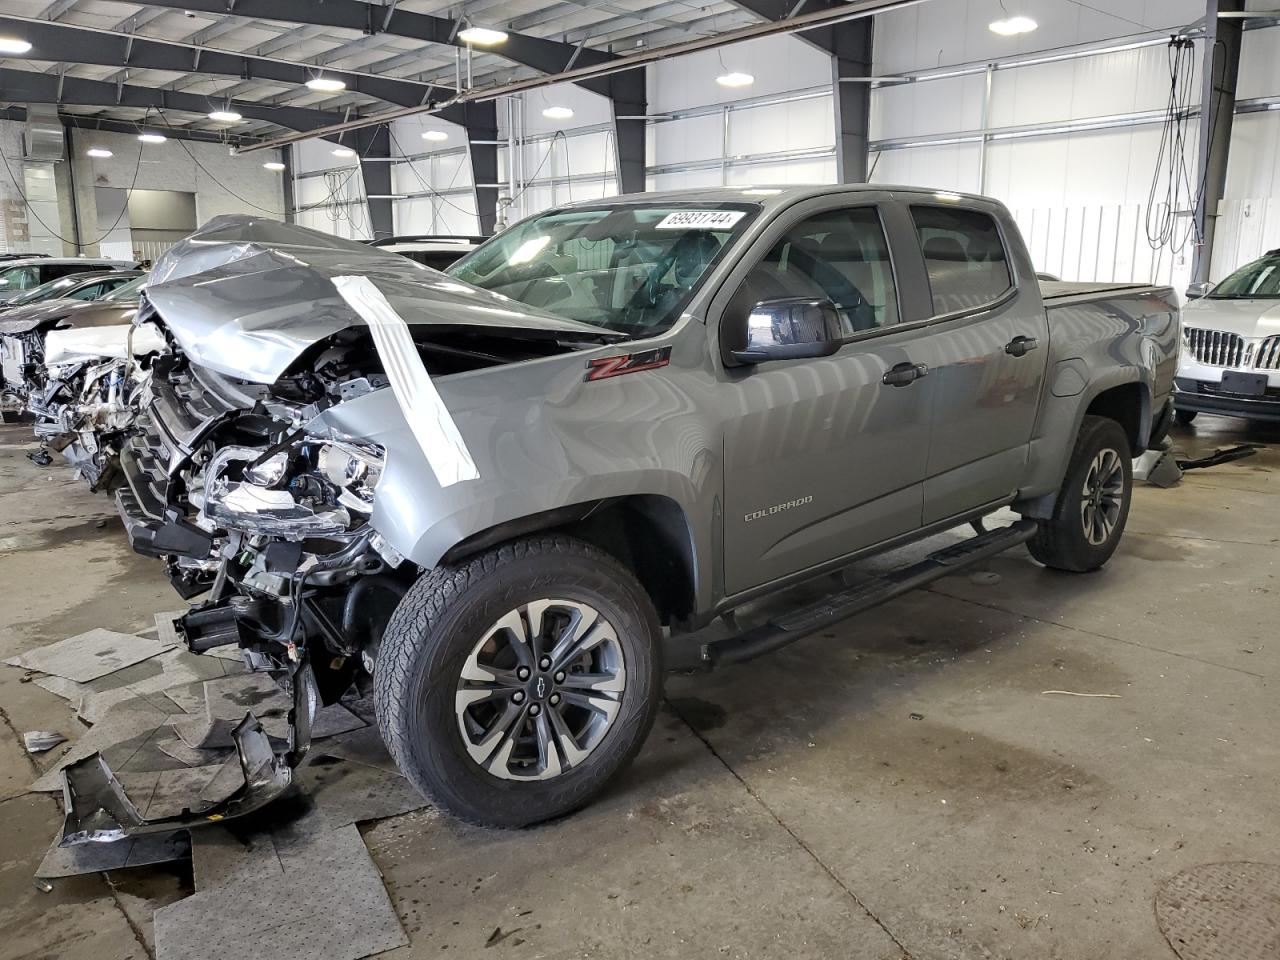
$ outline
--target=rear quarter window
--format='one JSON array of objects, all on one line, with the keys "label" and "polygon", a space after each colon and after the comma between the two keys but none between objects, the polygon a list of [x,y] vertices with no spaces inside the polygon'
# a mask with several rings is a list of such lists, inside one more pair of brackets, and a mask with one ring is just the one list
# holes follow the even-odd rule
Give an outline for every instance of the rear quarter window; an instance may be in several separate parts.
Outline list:
[{"label": "rear quarter window", "polygon": [[971,210],[926,206],[912,207],[912,214],[928,274],[935,316],[978,309],[1000,299],[1012,288],[1012,276],[1004,243],[995,220],[989,215]]}]

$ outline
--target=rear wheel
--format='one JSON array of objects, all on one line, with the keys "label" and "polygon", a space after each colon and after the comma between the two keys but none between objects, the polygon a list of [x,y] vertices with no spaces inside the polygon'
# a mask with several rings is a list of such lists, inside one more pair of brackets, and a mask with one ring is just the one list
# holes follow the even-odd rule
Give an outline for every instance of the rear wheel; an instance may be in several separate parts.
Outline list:
[{"label": "rear wheel", "polygon": [[383,635],[375,672],[375,703],[384,739],[404,775],[443,809],[464,820],[494,826],[519,827],[562,815],[587,803],[638,751],[653,721],[661,689],[660,630],[649,598],[627,569],[604,552],[571,537],[531,537],[487,551],[460,564],[429,571],[409,590]]},{"label": "rear wheel", "polygon": [[1175,410],[1175,418],[1178,423],[1184,426],[1190,425],[1197,417],[1198,411],[1186,410]]},{"label": "rear wheel", "polygon": [[1039,531],[1027,545],[1033,557],[1048,567],[1073,572],[1093,571],[1105,565],[1117,547],[1127,521],[1132,491],[1132,455],[1126,433],[1116,421],[1098,416],[1085,416],[1052,517],[1041,521]]}]

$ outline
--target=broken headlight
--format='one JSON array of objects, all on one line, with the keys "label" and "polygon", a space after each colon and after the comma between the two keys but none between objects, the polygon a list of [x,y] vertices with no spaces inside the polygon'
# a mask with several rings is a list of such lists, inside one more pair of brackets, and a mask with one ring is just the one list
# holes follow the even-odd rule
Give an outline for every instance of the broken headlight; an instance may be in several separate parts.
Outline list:
[{"label": "broken headlight", "polygon": [[350,509],[367,513],[371,509],[375,491],[383,469],[384,459],[380,448],[367,447],[338,441],[313,441],[319,445],[316,456],[317,469],[321,476],[340,491],[337,501]]},{"label": "broken headlight", "polygon": [[222,448],[213,455],[205,471],[203,509],[207,517],[223,527],[295,539],[338,535],[354,527],[357,515],[369,515],[384,461],[382,448],[310,437],[264,457],[259,449],[235,446]]}]

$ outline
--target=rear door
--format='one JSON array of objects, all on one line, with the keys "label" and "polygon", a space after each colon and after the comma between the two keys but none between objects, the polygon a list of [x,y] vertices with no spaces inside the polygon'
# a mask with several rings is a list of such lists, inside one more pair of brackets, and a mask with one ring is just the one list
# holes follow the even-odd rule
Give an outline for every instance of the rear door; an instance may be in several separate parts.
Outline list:
[{"label": "rear door", "polygon": [[751,307],[761,301],[790,297],[830,299],[839,309],[847,339],[835,356],[723,368],[718,392],[725,400],[723,545],[726,595],[733,595],[794,575],[880,542],[915,531],[920,526],[933,382],[929,376],[888,385],[883,378],[894,369],[934,363],[926,331],[904,328],[902,302],[911,303],[911,291],[899,291],[881,205],[851,202],[847,194],[803,203],[784,214],[759,238],[713,303],[712,316],[719,315],[722,338],[727,325],[745,324]]},{"label": "rear door", "polygon": [[924,524],[930,524],[1012,496],[1023,477],[1049,352],[1047,320],[1037,281],[1019,243],[1007,239],[995,211],[940,204],[910,204],[910,213],[928,280],[934,317],[930,326],[936,357],[934,407],[930,432],[927,477],[924,484]]}]

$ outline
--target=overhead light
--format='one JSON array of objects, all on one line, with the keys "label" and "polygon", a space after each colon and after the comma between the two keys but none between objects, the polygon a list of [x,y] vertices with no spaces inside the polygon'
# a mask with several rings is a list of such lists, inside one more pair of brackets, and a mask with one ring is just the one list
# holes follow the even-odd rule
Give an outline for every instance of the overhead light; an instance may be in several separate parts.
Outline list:
[{"label": "overhead light", "polygon": [[275,172],[285,171],[286,167],[284,163],[277,161],[268,161],[263,164],[263,168]]},{"label": "overhead light", "polygon": [[13,37],[0,37],[0,54],[11,55],[20,55],[29,52],[32,48],[32,44],[25,40]]},{"label": "overhead light", "polygon": [[989,29],[1000,36],[1013,36],[1032,32],[1037,29],[1038,25],[1036,21],[1028,17],[1022,16],[1014,16],[989,23]]},{"label": "overhead light", "polygon": [[307,81],[305,85],[311,90],[319,92],[337,92],[346,89],[346,83],[338,78],[320,76],[312,78]]},{"label": "overhead light", "polygon": [[236,122],[242,119],[241,114],[228,109],[229,110],[214,110],[208,114],[208,118],[215,121],[224,122]]},{"label": "overhead light", "polygon": [[87,149],[86,154],[91,157],[98,158],[108,158],[113,156],[113,152],[105,148],[94,147]]},{"label": "overhead light", "polygon": [[483,27],[470,26],[460,31],[456,36],[464,42],[480,46],[488,46],[503,43],[508,39],[508,34],[499,30]]},{"label": "overhead light", "polygon": [[447,140],[449,135],[445,132],[440,130],[428,130],[421,134],[422,139],[434,142],[439,142]]},{"label": "overhead light", "polygon": [[738,72],[731,72],[717,77],[716,81],[719,85],[732,88],[738,88],[748,86],[754,83],[754,76],[750,74]]},{"label": "overhead light", "polygon": [[541,114],[548,119],[561,120],[569,119],[574,116],[574,112],[571,108],[564,106],[553,106],[545,108]]},{"label": "overhead light", "polygon": [[509,258],[508,265],[512,266],[531,262],[550,242],[551,238],[547,236],[539,236],[526,241],[517,248]]},{"label": "overhead light", "polygon": [[144,133],[139,135],[137,139],[143,143],[156,144],[166,142],[167,137],[163,135],[154,133]]},{"label": "overhead light", "polygon": [[339,147],[332,150],[332,155],[341,158],[350,158],[355,156],[356,152],[349,148]]}]

